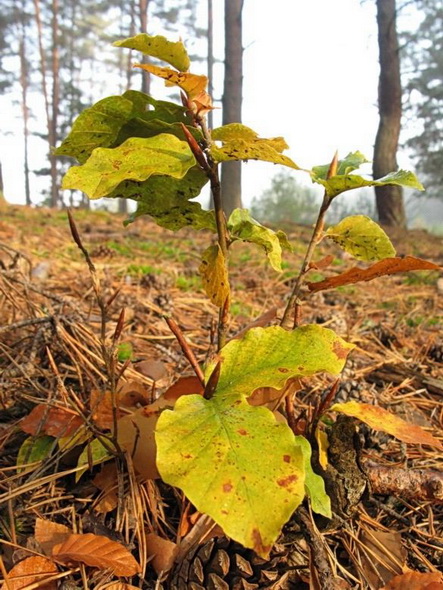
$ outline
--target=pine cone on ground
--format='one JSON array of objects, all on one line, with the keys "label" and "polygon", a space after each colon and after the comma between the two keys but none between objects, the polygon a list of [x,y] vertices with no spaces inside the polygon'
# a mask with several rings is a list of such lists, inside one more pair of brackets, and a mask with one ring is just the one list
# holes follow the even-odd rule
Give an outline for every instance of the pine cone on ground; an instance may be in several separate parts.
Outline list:
[{"label": "pine cone on ground", "polygon": [[271,560],[266,560],[259,557],[251,550],[246,549],[239,544],[229,540],[225,537],[211,539],[188,554],[173,574],[170,589],[175,590],[257,590],[261,589],[276,590],[301,590],[306,587],[302,582],[294,569],[288,564],[287,553],[283,546],[272,553]]},{"label": "pine cone on ground", "polygon": [[437,362],[442,363],[443,363],[443,343],[436,343],[430,347],[428,354],[431,359]]}]

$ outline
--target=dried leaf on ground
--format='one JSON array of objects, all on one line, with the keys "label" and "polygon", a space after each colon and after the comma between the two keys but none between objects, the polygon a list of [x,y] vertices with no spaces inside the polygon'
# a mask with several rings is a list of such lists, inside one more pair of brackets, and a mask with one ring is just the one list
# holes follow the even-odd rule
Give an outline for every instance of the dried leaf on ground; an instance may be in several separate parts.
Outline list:
[{"label": "dried leaf on ground", "polygon": [[427,573],[416,572],[414,571],[392,577],[389,583],[379,590],[443,590],[443,575],[437,572]]},{"label": "dried leaf on ground", "polygon": [[53,557],[58,561],[65,564],[70,564],[83,563],[87,565],[101,569],[110,569],[118,576],[132,576],[136,574],[140,571],[140,566],[128,550],[122,545],[105,537],[90,533],[86,534],[71,534],[66,541],[55,546],[53,550]]},{"label": "dried leaf on ground", "polygon": [[44,584],[44,579],[58,573],[57,567],[53,561],[45,557],[39,556],[33,556],[25,559],[16,564],[9,572],[7,580],[2,586],[2,590],[19,590],[32,584],[39,583],[38,590],[56,590],[57,586],[56,579]]},{"label": "dried leaf on ground", "polygon": [[106,430],[110,430],[113,428],[114,420],[114,412],[117,414],[117,420],[120,416],[120,412],[118,408],[118,402],[117,395],[113,396],[109,390],[92,389],[90,393],[90,407],[92,414],[92,419],[98,427]]},{"label": "dried leaf on ground", "polygon": [[147,557],[154,569],[158,575],[162,572],[164,573],[170,570],[174,564],[175,558],[178,552],[178,548],[177,544],[154,533],[146,534],[146,545]]},{"label": "dried leaf on ground", "polygon": [[376,263],[365,269],[357,267],[354,267],[343,273],[317,282],[307,282],[306,284],[311,292],[334,288],[345,285],[366,281],[370,281],[376,278],[393,274],[417,270],[442,270],[442,267],[432,262],[411,256],[407,256],[403,258],[400,257],[386,258]]},{"label": "dried leaf on ground", "polygon": [[204,388],[199,379],[195,376],[186,376],[180,378],[172,385],[168,389],[163,395],[163,398],[169,401],[174,402],[183,395],[198,394],[203,394]]},{"label": "dried leaf on ground", "polygon": [[368,404],[352,401],[340,404],[340,403],[332,405],[330,410],[342,413],[346,415],[355,417],[368,424],[371,428],[385,432],[405,442],[413,444],[425,444],[443,450],[443,446],[437,439],[417,425],[406,422],[397,416],[381,407]]},{"label": "dried leaf on ground", "polygon": [[394,576],[402,571],[407,557],[407,553],[402,544],[402,539],[400,533],[392,531],[383,531],[372,529],[363,529],[360,534],[359,538],[362,545],[361,558],[362,567],[366,577],[371,584],[371,588],[379,588],[380,584],[388,582]]},{"label": "dried leaf on ground", "polygon": [[44,434],[55,437],[66,437],[71,435],[76,432],[83,423],[83,419],[76,413],[66,408],[56,407],[50,407],[46,404],[39,404],[33,408],[29,415],[22,420],[19,427],[25,432],[33,436]]},{"label": "dried leaf on ground", "polygon": [[118,483],[117,476],[117,470],[116,463],[114,462],[103,465],[102,470],[94,477],[93,482],[103,493],[99,500],[94,506],[94,510],[99,513],[106,513],[114,509],[118,505],[117,484]]},{"label": "dried leaf on ground", "polygon": [[64,542],[68,536],[72,534],[72,532],[67,526],[47,520],[48,519],[37,518],[35,524],[35,538],[42,548],[46,555],[52,555],[52,550],[55,545]]}]

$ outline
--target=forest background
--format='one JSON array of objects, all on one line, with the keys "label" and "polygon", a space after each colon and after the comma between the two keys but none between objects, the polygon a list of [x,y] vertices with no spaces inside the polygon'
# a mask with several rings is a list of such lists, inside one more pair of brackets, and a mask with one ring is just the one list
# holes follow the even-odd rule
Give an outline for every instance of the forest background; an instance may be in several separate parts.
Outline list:
[{"label": "forest background", "polygon": [[[145,79],[130,66],[139,58],[112,46],[112,41],[142,32],[182,36],[192,54],[200,59],[197,73],[207,74],[209,53],[213,55],[213,88],[215,101],[214,126],[221,124],[225,45],[233,31],[224,28],[224,3],[220,0],[142,0],[99,2],[86,0],[5,0],[0,18],[1,41],[0,82],[0,160],[3,172],[3,191],[8,201],[35,205],[51,203],[50,170],[60,178],[68,163],[48,158],[49,146],[58,145],[81,110],[110,93],[119,94],[129,88],[148,90],[146,84],[163,84]],[[276,0],[271,7],[262,1],[228,2],[242,5],[243,57],[243,120],[261,135],[284,135],[295,160],[308,167],[329,161],[336,148],[342,157],[358,148],[371,159],[378,122],[377,92],[379,69],[376,1],[340,0],[339,5],[320,0],[307,3]],[[403,113],[398,166],[416,170],[427,189],[424,196],[405,194],[409,227],[424,226],[439,233],[443,232],[442,166],[443,160],[443,83],[443,7],[440,0],[417,0],[396,4],[396,18],[402,70]],[[299,186],[292,176],[280,176],[267,164],[256,164],[242,170],[242,200],[259,218],[281,192],[280,205],[297,193],[303,209],[295,209],[296,220],[310,223],[309,202],[316,197],[311,185]],[[353,197],[359,210],[376,217],[372,190]],[[352,212],[353,200],[347,199],[344,207],[350,210],[336,212],[337,218]],[[64,194],[65,204],[78,203],[80,195]],[[165,98],[172,92],[162,88]],[[207,41],[212,29],[212,43]]]}]

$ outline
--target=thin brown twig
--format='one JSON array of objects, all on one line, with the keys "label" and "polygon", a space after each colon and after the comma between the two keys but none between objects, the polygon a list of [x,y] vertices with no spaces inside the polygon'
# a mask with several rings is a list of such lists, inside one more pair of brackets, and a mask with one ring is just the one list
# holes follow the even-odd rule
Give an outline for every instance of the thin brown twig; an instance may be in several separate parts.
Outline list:
[{"label": "thin brown twig", "polygon": [[176,338],[185,356],[191,365],[196,375],[204,387],[205,382],[203,372],[198,363],[193,352],[184,336],[184,335],[180,328],[173,318],[167,316],[163,316],[171,331]]}]

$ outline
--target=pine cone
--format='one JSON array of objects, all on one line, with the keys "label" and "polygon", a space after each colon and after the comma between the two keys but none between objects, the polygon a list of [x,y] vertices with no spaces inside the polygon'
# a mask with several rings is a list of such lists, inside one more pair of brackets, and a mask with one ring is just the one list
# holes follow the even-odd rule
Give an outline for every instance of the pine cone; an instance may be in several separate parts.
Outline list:
[{"label": "pine cone", "polygon": [[430,347],[428,354],[431,359],[437,362],[442,363],[443,363],[443,343],[436,343]]},{"label": "pine cone", "polygon": [[110,258],[114,256],[115,256],[116,252],[111,248],[103,244],[101,244],[94,248],[91,252],[91,257],[96,258],[106,258],[106,257]]},{"label": "pine cone", "polygon": [[224,537],[212,539],[189,553],[173,574],[170,589],[175,590],[256,590],[260,589],[279,590],[293,590],[304,587],[300,583],[298,574],[288,564],[287,554],[283,547],[272,554],[271,559],[267,560],[258,557],[255,553]]}]

